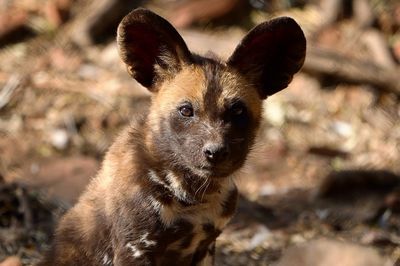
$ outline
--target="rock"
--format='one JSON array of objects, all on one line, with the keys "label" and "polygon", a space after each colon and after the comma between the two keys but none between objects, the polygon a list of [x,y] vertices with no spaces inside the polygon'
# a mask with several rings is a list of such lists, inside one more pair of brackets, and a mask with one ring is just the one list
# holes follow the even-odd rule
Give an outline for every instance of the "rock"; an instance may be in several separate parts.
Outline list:
[{"label": "rock", "polygon": [[276,127],[280,127],[284,124],[285,120],[285,108],[283,104],[280,100],[275,97],[271,100],[267,102],[265,102],[264,107],[264,116],[267,120],[271,124]]},{"label": "rock", "polygon": [[77,74],[78,74],[80,78],[88,80],[95,80],[99,78],[99,71],[100,73],[99,67],[96,66],[92,64],[83,64],[78,70]]},{"label": "rock", "polygon": [[[382,226],[387,226],[391,214],[394,209],[391,203],[396,201],[392,195],[395,195],[395,188],[399,186],[400,182],[400,176],[393,172],[382,170],[344,170],[342,171],[332,172],[321,182],[314,199],[320,203],[319,208],[327,208],[330,210],[324,221],[334,226],[338,226],[346,228],[350,226],[356,226],[362,223],[377,223]],[[384,202],[389,198],[390,203]],[[386,209],[388,211],[385,215]]]},{"label": "rock", "polygon": [[[99,58],[97,59],[101,61],[100,62],[102,66],[114,67],[114,68],[122,66],[118,51],[116,42],[112,42],[104,48],[103,48]],[[125,71],[124,67],[120,69],[124,69],[124,71]]]},{"label": "rock", "polygon": [[51,198],[62,201],[67,204],[73,204],[77,199],[86,186],[90,179],[95,175],[99,165],[97,161],[90,157],[78,156],[72,156],[74,157],[60,158],[54,158],[38,162],[34,162],[26,166],[23,177],[19,181],[35,188],[39,188]]},{"label": "rock", "polygon": [[0,266],[22,266],[21,260],[17,257],[13,256],[6,258],[4,261],[0,262]]},{"label": "rock", "polygon": [[330,127],[335,133],[343,137],[350,137],[353,133],[354,131],[351,124],[343,121],[336,121],[332,123]]},{"label": "rock", "polygon": [[263,225],[259,225],[256,229],[256,231],[251,239],[249,244],[248,249],[249,250],[255,249],[256,247],[260,245],[264,242],[271,238],[272,234],[270,230],[265,226]]},{"label": "rock", "polygon": [[300,245],[288,248],[284,253],[282,257],[276,266],[336,266],[338,265],[343,266],[387,266],[392,265],[390,262],[383,259],[375,249],[361,246],[359,245],[327,239],[321,239],[317,240],[313,240]]},{"label": "rock", "polygon": [[321,184],[317,195],[322,198],[328,198],[336,200],[341,199],[341,200],[349,198],[352,200],[362,197],[368,197],[374,194],[386,194],[391,192],[395,188],[400,185],[400,176],[393,172],[382,170],[345,170],[343,171],[333,172],[329,174]]},{"label": "rock", "polygon": [[51,133],[50,140],[52,145],[56,148],[60,150],[64,150],[68,145],[69,141],[69,136],[67,131],[63,129],[56,129]]}]

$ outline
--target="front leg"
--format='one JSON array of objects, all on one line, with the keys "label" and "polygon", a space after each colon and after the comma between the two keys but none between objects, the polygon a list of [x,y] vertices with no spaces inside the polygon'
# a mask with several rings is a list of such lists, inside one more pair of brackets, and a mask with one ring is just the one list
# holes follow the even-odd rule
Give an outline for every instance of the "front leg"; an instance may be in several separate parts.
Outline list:
[{"label": "front leg", "polygon": [[119,212],[119,219],[114,222],[112,231],[113,261],[113,266],[129,266],[133,265],[142,266],[149,266],[156,265],[154,254],[158,252],[159,246],[154,235],[156,224],[156,219],[150,220],[150,218],[155,216],[140,205],[141,208],[136,208],[142,210],[142,216],[134,212],[135,208],[130,209],[124,209]]},{"label": "front leg", "polygon": [[199,248],[196,252],[193,258],[192,265],[195,266],[213,266],[215,261],[215,241],[211,243],[211,244],[204,248]]}]

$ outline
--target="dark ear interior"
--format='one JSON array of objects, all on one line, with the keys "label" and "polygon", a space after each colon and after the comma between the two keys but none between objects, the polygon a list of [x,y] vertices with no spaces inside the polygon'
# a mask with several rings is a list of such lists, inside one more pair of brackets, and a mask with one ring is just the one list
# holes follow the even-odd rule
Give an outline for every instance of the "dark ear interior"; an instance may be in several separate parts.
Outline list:
[{"label": "dark ear interior", "polygon": [[161,17],[150,11],[145,9],[140,8],[134,10],[124,17],[119,25],[117,39],[119,52],[122,59],[127,65],[128,71],[139,83],[151,90],[156,90],[155,86],[157,82],[163,80],[168,73],[179,71],[183,63],[191,61],[191,55],[183,39],[171,24]]},{"label": "dark ear interior", "polygon": [[288,17],[281,17],[263,23],[257,26],[248,33],[237,47],[228,61],[228,65],[236,69],[254,84],[258,88],[260,96],[263,99],[287,87],[291,81],[295,73],[299,71],[304,62],[306,51],[306,39],[299,25],[292,19]]}]

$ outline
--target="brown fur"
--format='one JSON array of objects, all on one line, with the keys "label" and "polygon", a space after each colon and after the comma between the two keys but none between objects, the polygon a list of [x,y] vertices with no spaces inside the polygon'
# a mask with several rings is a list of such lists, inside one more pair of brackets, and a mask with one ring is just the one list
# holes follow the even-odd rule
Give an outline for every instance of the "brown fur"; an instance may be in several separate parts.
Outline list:
[{"label": "brown fur", "polygon": [[292,19],[284,18],[261,24],[248,34],[227,63],[211,58],[201,57],[190,53],[181,37],[167,21],[147,10],[137,9],[126,16],[119,26],[118,41],[121,57],[126,64],[129,72],[137,81],[154,93],[151,106],[145,115],[130,125],[118,138],[108,151],[100,170],[78,202],[59,222],[51,252],[40,265],[212,265],[215,246],[215,240],[234,213],[237,197],[237,190],[232,180],[237,170],[245,163],[246,157],[253,144],[261,119],[262,99],[285,87],[304,62],[305,40],[300,28]]}]

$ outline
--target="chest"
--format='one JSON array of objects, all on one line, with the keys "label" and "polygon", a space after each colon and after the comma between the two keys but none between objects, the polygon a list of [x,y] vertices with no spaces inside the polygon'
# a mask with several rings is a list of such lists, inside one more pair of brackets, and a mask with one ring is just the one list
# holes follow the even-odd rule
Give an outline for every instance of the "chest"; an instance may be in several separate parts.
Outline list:
[{"label": "chest", "polygon": [[143,212],[130,215],[135,220],[128,220],[127,225],[123,231],[118,231],[124,243],[122,249],[126,251],[126,256],[138,259],[148,258],[153,261],[150,265],[197,265],[213,253],[215,240],[229,221],[233,215],[236,207],[237,191],[235,185],[228,187],[226,186],[216,193],[208,196],[202,202],[190,205],[184,204],[176,200],[172,201],[161,201],[153,194],[149,195],[141,200]]},{"label": "chest", "polygon": [[162,247],[162,256],[155,256],[157,259],[156,265],[210,265],[202,263],[213,256],[215,248],[215,241],[222,231],[223,226],[230,220],[230,217],[222,217],[214,220],[215,216],[200,212],[196,214],[192,214],[182,215],[181,218],[165,230],[160,236],[160,243]]},{"label": "chest", "polygon": [[170,239],[166,241],[165,250],[166,254],[175,254],[175,257],[185,258],[196,257],[203,257],[213,246],[216,239],[222,231],[225,226],[230,220],[234,213],[236,205],[237,193],[236,188],[233,188],[222,195],[211,198],[209,202],[189,207],[184,207],[177,205],[164,206],[159,211],[162,223],[169,228],[164,232],[163,236]]}]

